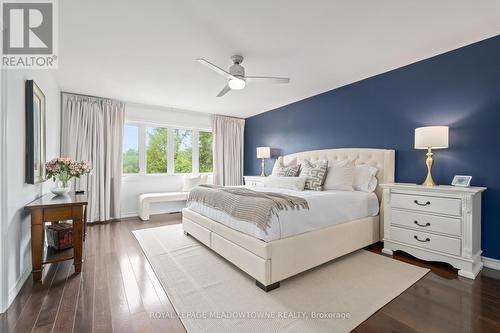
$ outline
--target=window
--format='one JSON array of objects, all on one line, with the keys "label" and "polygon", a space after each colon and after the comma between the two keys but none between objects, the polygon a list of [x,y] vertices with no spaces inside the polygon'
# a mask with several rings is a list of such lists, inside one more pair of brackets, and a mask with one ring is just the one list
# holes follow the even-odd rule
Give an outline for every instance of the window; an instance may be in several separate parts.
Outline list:
[{"label": "window", "polygon": [[187,130],[175,129],[174,132],[174,173],[191,173],[193,168],[192,162],[193,150],[192,148],[193,144],[193,130]]},{"label": "window", "polygon": [[141,123],[127,123],[124,127],[123,154],[123,174],[157,174],[210,173],[213,171],[213,140],[211,131],[186,128],[156,127]]},{"label": "window", "polygon": [[139,173],[139,129],[137,126],[129,125],[125,125],[123,133],[123,173],[128,174]]},{"label": "window", "polygon": [[146,156],[147,160],[146,165],[147,169],[147,173],[167,173],[167,163],[168,129],[166,128],[152,128],[150,127],[146,129]]},{"label": "window", "polygon": [[198,144],[199,150],[199,172],[206,173],[211,173],[213,170],[213,141],[211,132],[199,131],[199,140]]}]

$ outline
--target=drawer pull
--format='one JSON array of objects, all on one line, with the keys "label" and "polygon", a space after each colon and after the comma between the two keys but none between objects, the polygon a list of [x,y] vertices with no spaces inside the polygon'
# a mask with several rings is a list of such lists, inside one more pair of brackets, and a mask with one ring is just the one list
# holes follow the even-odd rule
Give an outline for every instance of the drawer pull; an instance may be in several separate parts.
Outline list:
[{"label": "drawer pull", "polygon": [[428,206],[432,204],[430,203],[432,202],[428,201],[425,203],[421,203],[417,200],[414,200],[414,203],[420,206]]},{"label": "drawer pull", "polygon": [[421,224],[416,220],[415,219],[414,224],[416,224],[417,226],[424,227],[428,227],[432,225],[428,222],[425,224]]},{"label": "drawer pull", "polygon": [[419,239],[417,235],[414,235],[414,239],[420,242],[425,242],[423,243],[428,242],[430,241],[430,238],[427,238],[424,240]]}]

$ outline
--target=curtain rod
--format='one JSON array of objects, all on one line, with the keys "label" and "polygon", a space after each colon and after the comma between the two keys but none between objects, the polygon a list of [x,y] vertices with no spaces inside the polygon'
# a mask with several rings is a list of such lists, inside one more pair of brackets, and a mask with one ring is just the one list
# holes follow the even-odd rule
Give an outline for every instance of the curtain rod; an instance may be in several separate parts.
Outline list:
[{"label": "curtain rod", "polygon": [[97,96],[84,94],[69,92],[65,91],[61,91],[61,95],[64,94],[69,94],[78,96],[94,98],[104,99],[109,100],[113,100],[112,98]]}]

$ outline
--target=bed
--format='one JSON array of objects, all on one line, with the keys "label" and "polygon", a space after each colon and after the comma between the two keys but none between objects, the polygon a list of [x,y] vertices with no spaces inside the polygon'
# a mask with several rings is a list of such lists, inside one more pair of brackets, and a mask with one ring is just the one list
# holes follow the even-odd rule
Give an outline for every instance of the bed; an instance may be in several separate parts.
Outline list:
[{"label": "bed", "polygon": [[[183,209],[183,228],[185,233],[195,238],[254,278],[258,286],[267,292],[278,287],[282,280],[381,240],[383,236],[382,213],[380,202],[382,197],[381,188],[377,187],[374,194],[359,192],[331,191],[316,192],[312,191],[296,192],[305,197],[310,204],[310,211],[280,211],[279,218],[272,222],[270,228],[265,231],[255,228],[250,224],[233,219],[222,212],[214,210],[200,204]],[[377,177],[379,183],[394,183],[394,173],[395,155],[394,150],[354,148],[342,148],[301,152],[284,156],[285,163],[295,158],[300,162],[305,158],[311,161],[326,160],[330,163],[346,159],[355,160],[357,164],[369,164],[378,168]],[[336,205],[328,205],[328,201],[340,203]],[[275,189],[273,191],[288,191]]]}]

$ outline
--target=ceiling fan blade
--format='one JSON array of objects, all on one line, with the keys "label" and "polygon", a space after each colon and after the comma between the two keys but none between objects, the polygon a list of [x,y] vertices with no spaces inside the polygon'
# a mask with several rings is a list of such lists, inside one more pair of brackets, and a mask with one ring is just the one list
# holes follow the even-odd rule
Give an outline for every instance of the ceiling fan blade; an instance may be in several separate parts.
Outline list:
[{"label": "ceiling fan blade", "polygon": [[245,80],[248,82],[265,83],[276,83],[281,84],[288,83],[290,82],[290,78],[272,77],[263,77],[249,76],[245,76]]},{"label": "ceiling fan blade", "polygon": [[220,91],[216,97],[221,97],[231,90],[231,89],[227,83],[226,86]]},{"label": "ceiling fan blade", "polygon": [[204,59],[200,58],[195,60],[204,65],[221,75],[229,79],[235,79],[235,77],[228,72],[217,66],[211,63]]}]

